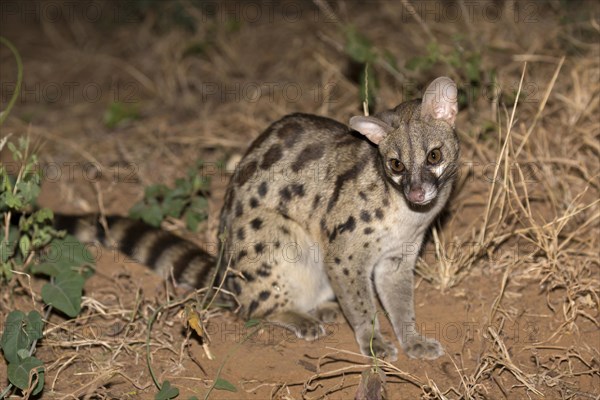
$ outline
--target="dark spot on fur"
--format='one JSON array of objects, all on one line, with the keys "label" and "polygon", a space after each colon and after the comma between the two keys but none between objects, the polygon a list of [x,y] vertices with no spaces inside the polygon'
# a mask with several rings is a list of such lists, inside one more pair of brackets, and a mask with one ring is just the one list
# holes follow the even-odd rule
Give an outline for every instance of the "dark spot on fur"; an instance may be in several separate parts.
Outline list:
[{"label": "dark spot on fur", "polygon": [[225,197],[225,201],[224,203],[223,210],[228,214],[230,214],[232,209],[234,196],[233,193],[233,184],[228,191]]},{"label": "dark spot on fur", "polygon": [[254,312],[255,312],[259,305],[259,302],[255,300],[252,300],[248,308],[248,315],[249,317],[253,316]]},{"label": "dark spot on fur", "polygon": [[263,317],[265,317],[272,314],[279,306],[279,304],[274,304],[273,306],[266,310],[262,313]]},{"label": "dark spot on fur", "polygon": [[266,170],[270,168],[274,164],[281,159],[283,155],[281,147],[279,144],[274,144],[266,152],[260,165],[260,169]]},{"label": "dark spot on fur", "polygon": [[382,220],[384,216],[384,215],[383,211],[379,208],[378,207],[375,211],[375,215],[377,219]]},{"label": "dark spot on fur", "polygon": [[282,201],[287,202],[292,199],[292,194],[288,185],[279,191]]},{"label": "dark spot on fur", "polygon": [[273,125],[271,125],[252,142],[249,148],[245,154],[249,154],[259,147],[270,137],[273,130]]},{"label": "dark spot on fur", "polygon": [[247,256],[247,254],[248,254],[246,250],[242,250],[238,253],[237,260],[237,261],[241,261],[240,260]]},{"label": "dark spot on fur", "polygon": [[227,279],[228,283],[227,285],[233,293],[237,295],[241,294],[242,288],[236,277],[228,277]]},{"label": "dark spot on fur", "polygon": [[297,173],[308,163],[312,161],[320,159],[324,153],[324,148],[321,144],[313,144],[309,145],[300,152],[295,160],[292,165],[292,171]]},{"label": "dark spot on fur", "polygon": [[334,261],[336,264],[340,264],[341,262],[341,261],[337,256],[336,258],[335,256]]},{"label": "dark spot on fur", "polygon": [[334,190],[328,204],[327,211],[331,211],[331,210],[337,202],[339,198],[340,193],[343,186],[347,181],[355,179],[359,174],[362,169],[363,160],[359,161],[349,169],[338,176],[335,182]]},{"label": "dark spot on fur", "polygon": [[243,227],[240,227],[237,232],[237,238],[242,241],[243,240],[245,239],[245,231]]},{"label": "dark spot on fur", "polygon": [[369,234],[373,233],[374,230],[370,227],[366,227],[364,230],[364,233],[368,235]]},{"label": "dark spot on fur", "polygon": [[362,210],[360,213],[360,218],[365,222],[370,222],[371,220],[371,216],[369,212],[365,210]]},{"label": "dark spot on fur", "polygon": [[385,207],[389,206],[389,200],[386,198],[384,198],[383,201],[383,206]]},{"label": "dark spot on fur", "polygon": [[280,241],[276,240],[274,244],[275,248],[280,248],[281,244],[280,245]]},{"label": "dark spot on fur", "polygon": [[263,262],[257,271],[257,275],[258,275],[262,277],[267,277],[271,275],[272,266],[269,264],[265,262]]},{"label": "dark spot on fur", "polygon": [[252,228],[257,231],[258,230],[262,227],[263,222],[262,219],[258,218],[254,218],[250,223]]},{"label": "dark spot on fur", "polygon": [[249,203],[251,208],[255,208],[258,207],[259,203],[257,199],[254,197],[251,198]]},{"label": "dark spot on fur", "polygon": [[344,275],[349,276],[349,274],[350,274],[348,269],[347,268],[343,268],[342,272],[343,272]]},{"label": "dark spot on fur", "polygon": [[257,170],[257,161],[252,161],[247,164],[237,169],[237,173],[235,179],[239,186],[243,186],[248,180],[254,176]]},{"label": "dark spot on fur", "polygon": [[369,243],[367,242],[363,244],[363,248],[368,248],[369,247]]},{"label": "dark spot on fur", "polygon": [[288,230],[287,227],[284,226],[280,226],[280,231],[285,234],[288,235],[290,234],[289,228]]},{"label": "dark spot on fur", "polygon": [[345,138],[345,139],[336,143],[336,147],[344,147],[349,145],[353,145],[357,143],[357,138],[353,136],[349,135]]},{"label": "dark spot on fur", "polygon": [[268,190],[268,185],[266,181],[264,181],[259,185],[258,190],[258,194],[262,197],[263,197],[267,194]]},{"label": "dark spot on fur", "polygon": [[352,260],[353,259],[353,255],[349,255],[348,258],[348,260]]},{"label": "dark spot on fur", "polygon": [[278,129],[277,134],[279,138],[284,140],[284,143],[287,148],[291,147],[300,139],[301,135],[304,131],[302,127],[299,123],[295,122],[289,122]]},{"label": "dark spot on fur", "polygon": [[238,217],[240,217],[243,213],[243,206],[241,202],[239,200],[236,204],[235,216]]},{"label": "dark spot on fur", "polygon": [[320,226],[322,233],[326,233],[327,232],[327,228],[325,219],[323,217],[320,221]]},{"label": "dark spot on fur", "polygon": [[360,191],[359,194],[360,198],[365,201],[367,200],[367,196],[364,192]]},{"label": "dark spot on fur", "polygon": [[290,219],[287,215],[287,214],[289,211],[286,203],[285,205],[281,199],[277,207],[277,210],[282,217],[284,217],[284,219]]},{"label": "dark spot on fur", "polygon": [[328,238],[328,239],[330,243],[334,241],[336,239],[338,231],[337,228],[334,228],[332,232],[330,234]]},{"label": "dark spot on fur", "polygon": [[302,184],[293,184],[285,187],[281,189],[279,193],[280,193],[281,199],[285,202],[287,202],[293,198],[294,196],[299,197],[303,197],[305,194],[304,185]]},{"label": "dark spot on fur", "polygon": [[271,293],[272,292],[264,290],[259,293],[259,297],[260,301],[264,301],[266,300],[270,297]]},{"label": "dark spot on fur", "polygon": [[321,195],[317,194],[314,198],[313,200],[312,209],[315,210],[319,204],[321,197]]},{"label": "dark spot on fur", "polygon": [[262,243],[256,243],[254,246],[254,248],[257,254],[261,254],[263,252],[264,248],[264,244]]},{"label": "dark spot on fur", "polygon": [[294,184],[290,186],[293,194],[299,197],[303,197],[305,195],[304,186],[303,184]]},{"label": "dark spot on fur", "polygon": [[241,274],[243,277],[247,282],[252,282],[256,280],[255,276],[251,274],[252,273],[246,271],[242,271]]},{"label": "dark spot on fur", "polygon": [[354,231],[356,223],[355,222],[355,218],[352,216],[350,216],[345,223],[338,225],[338,229],[339,233],[346,231],[350,232]]}]

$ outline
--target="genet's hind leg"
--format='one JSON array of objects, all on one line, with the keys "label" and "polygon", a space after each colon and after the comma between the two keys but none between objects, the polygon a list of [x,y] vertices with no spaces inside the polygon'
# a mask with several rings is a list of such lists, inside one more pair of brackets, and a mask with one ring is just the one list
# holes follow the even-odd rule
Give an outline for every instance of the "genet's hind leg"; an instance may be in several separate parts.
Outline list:
[{"label": "genet's hind leg", "polygon": [[267,213],[263,210],[259,215],[250,213],[232,222],[232,236],[238,240],[229,242],[232,259],[232,268],[238,272],[228,277],[227,287],[235,294],[241,306],[240,313],[243,318],[260,318],[291,330],[299,337],[312,341],[326,332],[319,319],[320,315],[318,311],[320,305],[333,297],[333,292],[331,288],[321,260],[314,256],[314,247],[316,243],[302,225],[276,212]]},{"label": "genet's hind leg", "polygon": [[341,311],[339,305],[336,301],[326,301],[317,307],[315,311],[315,315],[317,319],[325,323],[332,323],[336,321],[340,315]]},{"label": "genet's hind leg", "polygon": [[275,314],[268,318],[268,322],[285,328],[295,333],[297,337],[310,341],[315,340],[326,335],[326,332],[322,322],[308,314],[289,310]]}]

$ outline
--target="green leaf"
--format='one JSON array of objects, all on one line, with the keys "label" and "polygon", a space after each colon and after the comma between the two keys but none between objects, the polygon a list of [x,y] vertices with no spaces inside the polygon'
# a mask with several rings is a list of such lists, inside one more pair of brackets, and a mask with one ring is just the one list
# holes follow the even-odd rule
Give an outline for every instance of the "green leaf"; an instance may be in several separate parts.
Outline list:
[{"label": "green leaf", "polygon": [[216,381],[214,387],[215,389],[220,390],[224,390],[232,392],[237,392],[237,388],[232,384],[228,381],[224,379],[219,377]]},{"label": "green leaf", "polygon": [[177,179],[176,178],[175,187],[169,192],[168,196],[171,197],[186,197],[192,194],[193,190],[191,183],[184,179],[181,178]]},{"label": "green leaf", "polygon": [[163,211],[165,215],[170,216],[176,218],[180,216],[182,211],[186,204],[186,201],[182,199],[170,199],[170,201],[165,201],[163,207]]},{"label": "green leaf", "polygon": [[9,237],[8,241],[6,241],[3,234],[0,238],[0,261],[5,264],[14,253],[14,250],[16,246],[16,241],[10,236],[16,236],[10,234],[17,230],[16,227],[11,227],[11,232],[9,233]]},{"label": "green leaf", "polygon": [[44,257],[44,263],[54,264],[59,271],[70,271],[74,267],[79,267],[83,265],[94,265],[94,258],[84,245],[75,236],[67,235],[63,238],[57,238],[52,241],[49,251]]},{"label": "green leaf", "polygon": [[432,64],[433,64],[439,61],[441,57],[441,52],[439,47],[437,43],[432,41],[426,46],[428,54],[428,58]]},{"label": "green leaf", "polygon": [[30,269],[31,273],[36,274],[41,274],[52,277],[56,277],[61,271],[57,264],[53,262],[46,262],[31,266]]},{"label": "green leaf", "polygon": [[245,327],[248,328],[256,326],[260,324],[261,322],[261,320],[257,319],[250,319],[245,323]]},{"label": "green leaf", "polygon": [[141,217],[142,221],[143,221],[152,226],[156,227],[160,227],[161,222],[163,221],[164,217],[163,211],[160,206],[156,204],[149,207],[142,213]]},{"label": "green leaf", "polygon": [[51,305],[64,313],[71,318],[76,317],[80,311],[81,307],[81,300],[84,282],[84,278],[80,275],[71,271],[62,271],[55,279],[54,283],[48,283],[42,287],[42,298],[46,304]]},{"label": "green leaf", "polygon": [[372,44],[367,37],[362,34],[352,25],[348,25],[345,30],[346,37],[345,52],[355,61],[362,63],[373,61],[375,59],[375,55]]},{"label": "green leaf", "polygon": [[25,329],[27,334],[30,339],[37,340],[41,339],[43,336],[43,331],[44,323],[40,314],[37,311],[33,310],[28,313],[27,318],[27,323]]},{"label": "green leaf", "polygon": [[104,122],[107,127],[111,129],[124,122],[127,122],[138,118],[139,114],[136,107],[137,106],[119,102],[112,102],[104,114]]},{"label": "green leaf", "polygon": [[38,210],[33,214],[34,219],[35,218],[36,222],[41,223],[47,221],[52,221],[54,217],[54,215],[53,211],[47,208],[43,208]]},{"label": "green leaf", "polygon": [[41,317],[37,311],[32,311],[27,315],[21,311],[17,310],[9,313],[6,319],[5,328],[0,343],[2,349],[6,360],[10,363],[15,363],[21,360],[18,354],[19,350],[24,350],[29,351],[33,341],[42,337],[43,323]]},{"label": "green leaf", "polygon": [[155,396],[155,400],[169,400],[174,398],[178,396],[180,391],[176,388],[171,386],[169,381],[165,380],[162,385],[160,390]]},{"label": "green leaf", "polygon": [[397,61],[395,57],[390,51],[386,49],[384,52],[383,57],[387,62],[390,67],[397,72],[399,72]]},{"label": "green leaf", "polygon": [[194,197],[191,202],[190,207],[196,211],[197,212],[205,212],[205,211],[208,207],[208,202],[205,196],[198,196],[198,197]]},{"label": "green leaf", "polygon": [[169,189],[166,185],[160,184],[154,184],[156,185],[151,185],[145,188],[144,198],[147,199],[159,197],[163,197],[162,196],[169,191]]},{"label": "green leaf", "polygon": [[33,395],[40,393],[44,385],[44,371],[43,362],[32,356],[19,361],[15,363],[11,362],[8,366],[8,378],[11,383],[20,389],[25,390],[29,387],[30,370],[37,370],[38,380],[36,385],[32,392]]},{"label": "green leaf", "polygon": [[187,211],[184,216],[185,218],[186,226],[189,230],[193,232],[197,232],[198,227],[199,223],[206,219],[205,215],[191,211]]},{"label": "green leaf", "polygon": [[13,273],[10,264],[6,263],[0,263],[0,279],[3,275],[5,277],[6,281],[10,281],[12,279]]},{"label": "green leaf", "polygon": [[22,255],[25,257],[28,255],[31,248],[31,242],[28,235],[27,234],[23,234],[20,239],[19,242],[19,247]]},{"label": "green leaf", "polygon": [[141,219],[141,218],[143,214],[146,209],[146,205],[141,201],[132,206],[129,211],[129,217],[133,219]]},{"label": "green leaf", "polygon": [[25,359],[30,356],[29,351],[28,349],[19,349],[17,352],[18,357],[22,360]]},{"label": "green leaf", "polygon": [[405,65],[406,68],[412,71],[418,70],[425,67],[428,63],[426,59],[424,57],[416,56],[417,57],[413,57],[408,60],[407,61]]},{"label": "green leaf", "polygon": [[0,343],[6,360],[10,363],[15,363],[19,361],[19,358],[17,352],[21,349],[28,349],[32,342],[27,335],[24,328],[26,316],[22,311],[17,310],[9,313],[6,319],[5,328]]},{"label": "green leaf", "polygon": [[3,197],[3,201],[9,209],[20,209],[23,205],[21,199],[17,196],[10,192],[5,192]]},{"label": "green leaf", "polygon": [[13,158],[15,161],[20,160],[23,158],[22,154],[16,147],[13,142],[9,142],[8,141],[7,146],[13,157]]},{"label": "green leaf", "polygon": [[19,193],[23,200],[25,204],[32,204],[37,198],[39,194],[41,189],[39,183],[34,181],[20,181],[17,185],[17,193]]},{"label": "green leaf", "polygon": [[61,232],[56,231],[52,226],[43,226],[42,228],[38,227],[35,230],[31,245],[36,250],[46,246],[54,239],[59,239],[61,236]]}]

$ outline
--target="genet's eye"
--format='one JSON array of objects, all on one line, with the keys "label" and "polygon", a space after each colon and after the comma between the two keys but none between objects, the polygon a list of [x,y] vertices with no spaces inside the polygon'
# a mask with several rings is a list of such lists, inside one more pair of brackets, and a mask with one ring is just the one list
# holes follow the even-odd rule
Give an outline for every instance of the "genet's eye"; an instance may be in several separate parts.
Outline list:
[{"label": "genet's eye", "polygon": [[389,162],[389,166],[392,171],[396,173],[400,173],[404,172],[405,168],[404,164],[398,159],[390,159]]},{"label": "genet's eye", "polygon": [[442,154],[440,150],[441,149],[434,149],[429,152],[429,153],[427,157],[427,161],[430,165],[434,165],[438,164],[441,160],[442,158]]}]

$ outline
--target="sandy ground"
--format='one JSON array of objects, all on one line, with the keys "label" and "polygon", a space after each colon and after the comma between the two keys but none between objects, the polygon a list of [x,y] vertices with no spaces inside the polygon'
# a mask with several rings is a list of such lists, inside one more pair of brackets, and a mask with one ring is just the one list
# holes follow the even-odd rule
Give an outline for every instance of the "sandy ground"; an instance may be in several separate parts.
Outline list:
[{"label": "sandy ground", "polygon": [[[198,233],[180,232],[201,244],[215,241],[218,213],[230,174],[217,166],[231,164],[269,123],[292,111],[310,112],[345,121],[363,111],[359,95],[361,65],[351,44],[373,52],[375,111],[414,97],[434,76],[449,75],[458,82],[466,98],[456,122],[462,148],[461,178],[446,212],[428,239],[417,274],[416,311],[421,330],[441,341],[447,353],[436,361],[410,360],[402,353],[394,364],[384,364],[386,399],[600,399],[599,273],[599,134],[599,7],[592,1],[571,6],[560,2],[368,2],[298,2],[264,3],[170,2],[146,8],[140,0],[118,8],[112,2],[5,2],[2,6],[1,34],[16,44],[24,61],[24,82],[21,96],[2,130],[2,135],[29,135],[38,144],[44,181],[40,204],[58,212],[126,214],[150,183],[173,184],[198,158],[205,161],[204,174],[212,176],[208,218]],[[216,359],[210,361],[199,337],[185,328],[184,304],[167,305],[187,295],[122,255],[103,248],[97,255],[97,273],[86,282],[82,315],[71,321],[53,313],[36,354],[46,365],[46,386],[41,398],[154,398],[156,391],[146,361],[147,321],[163,306],[150,332],[151,365],[160,381],[168,380],[182,392],[178,398],[205,397],[218,376],[236,386],[237,392],[213,389],[210,399],[353,399],[363,373],[374,361],[360,356],[350,327],[343,318],[328,327],[329,336],[309,344],[283,330],[266,325],[257,331],[218,307],[207,318],[208,348]],[[36,278],[1,292],[0,321],[12,309],[41,309],[38,293],[44,280]],[[2,110],[13,92],[16,70],[10,51],[0,48]],[[110,124],[112,103],[133,118]],[[0,360],[0,387],[6,386],[6,364]],[[351,35],[353,30],[370,40],[370,46]],[[421,68],[408,68],[418,55]],[[389,324],[384,324],[384,335],[392,337]]]}]

